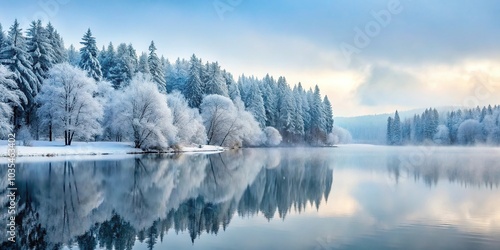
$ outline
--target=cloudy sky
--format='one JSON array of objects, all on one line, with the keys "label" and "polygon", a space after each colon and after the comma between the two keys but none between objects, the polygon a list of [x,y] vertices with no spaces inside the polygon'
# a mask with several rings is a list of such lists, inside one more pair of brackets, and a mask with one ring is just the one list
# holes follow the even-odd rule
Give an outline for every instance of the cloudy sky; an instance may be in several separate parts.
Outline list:
[{"label": "cloudy sky", "polygon": [[500,2],[492,0],[472,1],[466,0],[444,1],[422,0],[311,0],[307,1],[289,0],[164,0],[111,0],[107,1],[89,0],[85,1],[69,0],[0,0],[0,22],[6,30],[16,18],[26,27],[31,19],[50,20],[65,39],[66,47],[73,43],[78,49],[80,39],[87,28],[91,28],[100,47],[111,42],[115,44],[122,42],[132,43],[138,51],[145,51],[151,40],[155,41],[160,53],[171,60],[188,57],[193,53],[205,60],[216,61],[235,75],[246,74],[261,77],[268,73],[275,76],[284,75],[290,84],[301,82],[307,87],[317,85],[331,98],[336,116],[354,116],[433,106],[468,106],[500,103],[500,8]]}]

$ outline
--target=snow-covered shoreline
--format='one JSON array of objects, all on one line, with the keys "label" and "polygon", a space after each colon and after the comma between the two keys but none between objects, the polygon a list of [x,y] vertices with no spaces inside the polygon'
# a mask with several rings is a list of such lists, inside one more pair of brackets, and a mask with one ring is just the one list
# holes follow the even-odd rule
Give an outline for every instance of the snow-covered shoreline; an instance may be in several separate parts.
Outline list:
[{"label": "snow-covered shoreline", "polygon": [[[71,146],[65,146],[63,141],[55,141],[51,142],[47,141],[33,141],[31,146],[16,146],[16,157],[45,157],[60,156],[83,155],[121,155],[140,154],[153,153],[134,148],[132,142],[73,142]],[[223,147],[208,145],[202,145],[201,147],[197,146],[183,147],[177,150],[170,150],[162,153],[215,153],[224,151]],[[0,157],[7,157],[8,147],[6,140],[0,140]]]}]

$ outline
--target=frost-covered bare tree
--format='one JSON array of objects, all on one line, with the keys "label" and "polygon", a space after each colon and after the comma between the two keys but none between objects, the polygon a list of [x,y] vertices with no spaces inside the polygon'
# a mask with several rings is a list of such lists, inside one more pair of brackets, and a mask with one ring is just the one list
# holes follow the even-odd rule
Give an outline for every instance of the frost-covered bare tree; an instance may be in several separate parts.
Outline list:
[{"label": "frost-covered bare tree", "polygon": [[327,137],[327,144],[331,145],[338,144],[348,144],[352,142],[352,137],[349,131],[341,127],[337,126],[333,126],[332,129],[332,133],[329,133]]},{"label": "frost-covered bare tree", "polygon": [[208,143],[212,145],[229,146],[229,147],[240,146],[244,143],[250,145],[258,145],[261,141],[261,131],[258,123],[252,115],[252,114],[244,110],[244,106],[242,102],[236,99],[236,105],[227,97],[216,95],[209,95],[204,98],[200,107],[202,116],[207,133]]},{"label": "frost-covered bare tree", "polygon": [[13,113],[13,107],[22,108],[23,103],[27,103],[27,99],[21,90],[18,88],[16,83],[13,79],[13,73],[4,66],[0,64],[0,137],[3,137],[13,129],[11,120]]},{"label": "frost-covered bare tree", "polygon": [[263,131],[263,137],[262,142],[264,145],[271,146],[276,146],[280,144],[282,140],[282,136],[280,134],[278,130],[273,127],[266,127]]},{"label": "frost-covered bare tree", "polygon": [[118,124],[123,128],[123,132],[127,138],[133,140],[136,148],[149,149],[166,149],[171,142],[174,141],[177,131],[176,127],[172,125],[172,115],[170,110],[167,105],[167,96],[159,92],[156,84],[148,77],[139,73],[122,92],[118,92],[115,98],[117,100],[111,108],[115,111],[112,120],[112,124]]},{"label": "frost-covered bare tree", "polygon": [[67,63],[62,63],[55,66],[49,70],[48,77],[44,82],[42,89],[37,98],[40,107],[38,113],[42,126],[48,127],[57,134],[64,133],[65,145],[70,145],[75,137],[82,139],[87,140],[101,133],[101,128],[100,121],[103,115],[103,109],[101,103],[94,96],[97,90],[97,86],[95,82],[92,78],[87,77],[86,72]]},{"label": "frost-covered bare tree", "polygon": [[462,123],[461,124],[458,129],[458,141],[462,144],[468,145],[472,145],[476,143],[476,142],[480,142],[482,138],[482,130],[480,122],[476,120],[472,119],[468,119]]},{"label": "frost-covered bare tree", "polygon": [[178,130],[174,143],[186,145],[192,143],[203,144],[207,142],[207,138],[204,125],[201,117],[197,109],[190,108],[188,102],[179,91],[175,91],[168,95],[167,94],[167,99],[168,105],[172,112],[173,124]]}]

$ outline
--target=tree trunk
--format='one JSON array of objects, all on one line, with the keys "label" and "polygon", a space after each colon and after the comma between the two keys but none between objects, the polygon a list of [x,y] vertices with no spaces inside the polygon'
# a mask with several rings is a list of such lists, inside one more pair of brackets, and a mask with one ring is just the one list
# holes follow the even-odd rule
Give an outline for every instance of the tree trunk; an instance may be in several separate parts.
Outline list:
[{"label": "tree trunk", "polygon": [[53,141],[52,128],[52,124],[50,124],[49,127],[49,141]]}]

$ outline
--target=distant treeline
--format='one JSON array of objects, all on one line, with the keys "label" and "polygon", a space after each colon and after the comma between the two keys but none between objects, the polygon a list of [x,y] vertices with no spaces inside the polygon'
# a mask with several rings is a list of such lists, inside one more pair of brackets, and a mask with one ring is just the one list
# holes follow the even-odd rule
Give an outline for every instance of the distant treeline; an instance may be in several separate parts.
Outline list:
[{"label": "distant treeline", "polygon": [[394,145],[416,144],[429,143],[434,143],[440,145],[473,145],[477,144],[500,145],[500,106],[497,105],[493,107],[490,104],[488,107],[468,109],[458,109],[441,115],[436,109],[428,109],[420,115],[416,115],[412,118],[401,121],[398,111],[396,111],[394,117],[389,117],[387,124],[387,145]]}]

